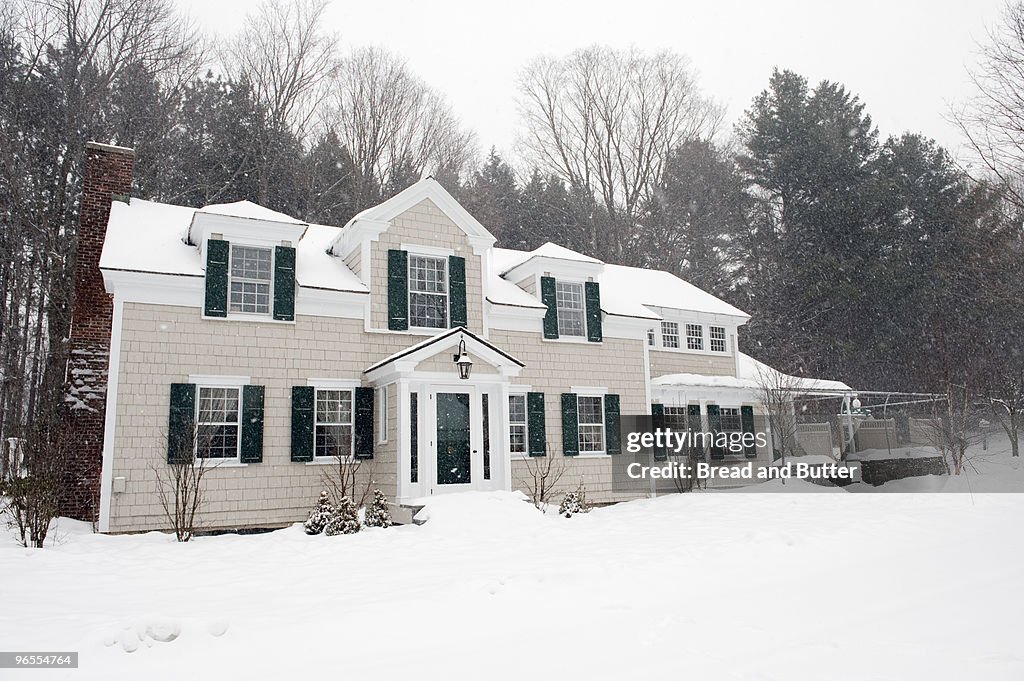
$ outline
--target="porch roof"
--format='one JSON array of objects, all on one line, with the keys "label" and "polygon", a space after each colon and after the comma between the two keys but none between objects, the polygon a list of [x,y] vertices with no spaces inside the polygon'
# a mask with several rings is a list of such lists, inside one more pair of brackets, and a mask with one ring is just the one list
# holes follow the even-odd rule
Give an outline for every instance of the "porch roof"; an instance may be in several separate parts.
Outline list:
[{"label": "porch roof", "polygon": [[454,336],[462,334],[476,344],[489,350],[521,368],[525,366],[525,364],[498,347],[463,327],[455,327],[412,345],[389,356],[365,369],[363,373],[369,373],[396,361],[414,354],[431,346],[446,341]]},{"label": "porch roof", "polygon": [[723,376],[688,373],[670,374],[651,379],[652,386],[665,388],[678,387],[682,388],[689,387],[724,388],[758,390],[762,383],[791,386],[793,390],[805,394],[833,394],[840,397],[854,391],[851,387],[839,381],[802,377],[789,376],[743,353],[738,353],[737,376]]}]

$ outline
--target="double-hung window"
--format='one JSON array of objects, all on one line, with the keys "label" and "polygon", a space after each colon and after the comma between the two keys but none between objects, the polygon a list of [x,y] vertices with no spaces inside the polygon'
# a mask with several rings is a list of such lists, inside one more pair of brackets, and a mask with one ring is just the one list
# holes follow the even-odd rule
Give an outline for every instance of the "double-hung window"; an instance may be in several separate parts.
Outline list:
[{"label": "double-hung window", "polygon": [[262,314],[269,314],[271,301],[272,261],[272,249],[231,244],[229,276],[229,311],[234,312]]},{"label": "double-hung window", "polygon": [[[720,410],[720,428],[721,432],[730,434],[734,433],[742,433],[742,427],[741,410],[737,408],[722,407]],[[742,455],[744,451],[734,451],[730,445],[725,450],[727,455]],[[730,442],[732,442],[731,437],[730,435]]]},{"label": "double-hung window", "polygon": [[198,407],[196,435],[196,458],[215,459],[235,459],[239,457],[240,426],[240,387],[207,387],[199,386],[198,391]]},{"label": "double-hung window", "polygon": [[410,254],[408,259],[409,303],[409,325],[413,327],[430,328],[448,328],[448,293],[447,258],[416,255]]},{"label": "double-hung window", "polygon": [[577,403],[579,452],[583,454],[590,453],[605,453],[605,444],[604,406],[602,396],[584,396],[580,395]]},{"label": "double-hung window", "polygon": [[510,452],[516,454],[526,454],[528,450],[527,415],[527,400],[525,394],[511,394],[509,398],[509,421],[510,443]]},{"label": "double-hung window", "polygon": [[709,347],[712,352],[726,352],[726,333],[724,327],[716,326],[709,326]]},{"label": "double-hung window", "polygon": [[703,326],[699,324],[692,324],[688,323],[686,326],[686,334],[687,350],[703,350],[704,346],[703,331]]},{"label": "double-hung window", "polygon": [[316,458],[335,457],[346,459],[352,456],[353,448],[353,392],[349,389],[317,389],[315,397],[315,441],[314,453]]},{"label": "double-hung window", "polygon": [[679,328],[677,322],[667,321],[662,321],[661,325],[662,335],[662,345],[666,348],[679,348]]},{"label": "double-hung window", "polygon": [[586,336],[585,308],[583,284],[578,282],[556,281],[556,304],[559,335],[572,336]]}]

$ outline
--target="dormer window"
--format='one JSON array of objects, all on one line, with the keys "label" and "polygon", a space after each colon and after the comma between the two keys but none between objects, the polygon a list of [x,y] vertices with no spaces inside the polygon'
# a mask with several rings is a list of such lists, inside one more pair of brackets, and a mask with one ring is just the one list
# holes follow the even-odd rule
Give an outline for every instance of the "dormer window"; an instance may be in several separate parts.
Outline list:
[{"label": "dormer window", "polygon": [[229,287],[229,312],[261,314],[270,314],[272,271],[272,249],[231,244]]},{"label": "dormer window", "polygon": [[415,255],[410,254],[408,259],[409,263],[409,312],[410,326],[426,328],[448,328],[448,295],[447,258]]},{"label": "dormer window", "polygon": [[576,282],[556,281],[556,302],[559,334],[567,336],[586,336],[586,326],[583,284]]}]

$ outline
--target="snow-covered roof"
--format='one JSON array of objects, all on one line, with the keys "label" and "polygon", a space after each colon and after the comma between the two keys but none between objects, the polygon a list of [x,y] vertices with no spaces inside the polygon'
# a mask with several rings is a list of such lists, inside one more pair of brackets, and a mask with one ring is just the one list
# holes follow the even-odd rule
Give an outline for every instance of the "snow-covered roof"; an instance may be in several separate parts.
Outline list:
[{"label": "snow-covered roof", "polygon": [[[203,276],[205,272],[198,247],[187,243],[186,236],[195,214],[211,208],[195,209],[132,198],[129,203],[113,202],[100,264],[101,269],[134,271],[189,276]],[[307,227],[296,245],[296,280],[300,286],[342,291],[367,292],[367,288],[342,260],[328,255],[326,249],[339,233],[340,228],[313,224]],[[223,206],[241,206],[237,212],[249,214],[235,216],[271,220],[255,217],[261,213],[248,207],[262,208],[247,201]],[[287,218],[291,224],[304,224],[283,214],[267,210],[266,213]]]},{"label": "snow-covered roof", "polygon": [[[656,308],[669,308],[746,318],[746,314],[729,304],[667,272],[615,265],[606,265],[593,258],[549,242],[531,252],[493,247],[486,297],[492,304],[544,310],[543,302],[499,275],[534,258],[562,260],[593,271],[601,286],[602,310],[611,315],[657,320],[661,317]],[[305,222],[247,201],[211,205],[198,209],[131,198],[130,203],[113,202],[100,265],[103,269],[133,271],[203,277],[204,268],[198,248],[188,243],[189,230],[197,215],[210,214],[305,226]],[[367,292],[367,286],[338,258],[327,253],[345,230],[339,227],[309,224],[296,243],[296,279],[300,286],[345,291]],[[372,209],[362,214],[367,220],[385,216],[409,202],[427,197],[441,201],[453,200],[434,180],[426,179],[412,186],[417,190],[399,194],[401,206],[391,203],[385,213]],[[492,238],[484,231],[481,236]]]},{"label": "snow-covered roof", "polygon": [[[650,307],[668,308],[746,318],[750,315],[668,272],[627,266],[605,264],[596,278],[601,285],[601,306],[606,313],[621,316],[637,317],[657,320],[662,317]],[[532,251],[497,248],[492,249],[492,268],[495,273],[505,273],[536,257],[544,257],[583,263],[602,264],[598,260],[549,242]],[[507,302],[490,295],[494,302],[512,305],[521,303]],[[516,294],[506,287],[510,298]],[[536,298],[528,296],[534,303],[538,302]],[[512,286],[521,292],[518,286]]]},{"label": "snow-covered roof", "polygon": [[237,202],[218,204],[210,204],[196,211],[198,213],[214,214],[226,216],[303,225],[307,223],[280,212],[274,211],[247,200],[237,201]]},{"label": "snow-covered roof", "polygon": [[791,386],[795,390],[802,390],[815,393],[828,392],[846,393],[852,390],[848,385],[839,381],[789,376],[741,352],[738,355],[737,376],[722,376],[687,373],[670,374],[652,378],[651,385],[665,387],[700,387],[758,389],[764,381],[769,385],[780,385]]}]

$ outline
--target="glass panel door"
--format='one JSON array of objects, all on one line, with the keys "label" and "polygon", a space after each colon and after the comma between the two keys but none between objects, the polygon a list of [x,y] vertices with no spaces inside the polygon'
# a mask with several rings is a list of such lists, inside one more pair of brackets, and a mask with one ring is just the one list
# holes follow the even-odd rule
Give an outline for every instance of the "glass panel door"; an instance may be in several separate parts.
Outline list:
[{"label": "glass panel door", "polygon": [[467,484],[471,482],[470,406],[470,395],[466,393],[436,393],[437,409],[437,485],[457,484]]}]

